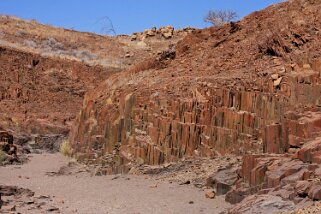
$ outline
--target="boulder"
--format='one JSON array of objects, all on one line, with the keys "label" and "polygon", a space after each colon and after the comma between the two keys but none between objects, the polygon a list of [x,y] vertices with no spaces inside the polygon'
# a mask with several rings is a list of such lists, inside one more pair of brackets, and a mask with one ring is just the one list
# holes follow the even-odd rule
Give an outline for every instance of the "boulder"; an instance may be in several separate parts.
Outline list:
[{"label": "boulder", "polygon": [[301,160],[306,163],[314,163],[318,164],[321,163],[321,139],[320,137],[308,142],[304,144],[300,150],[296,153],[295,157]]},{"label": "boulder", "polygon": [[295,191],[298,196],[303,197],[307,196],[311,187],[313,184],[312,182],[308,181],[298,181],[295,186]]},{"label": "boulder", "polygon": [[130,38],[131,41],[136,41],[138,37],[137,34],[133,34]]},{"label": "boulder", "polygon": [[241,202],[244,199],[250,195],[255,193],[258,190],[254,188],[241,187],[239,188],[234,188],[227,192],[225,197],[225,201],[232,204],[236,204]]},{"label": "boulder", "polygon": [[173,37],[174,33],[174,27],[170,26],[165,26],[167,27],[161,27],[159,30],[161,34],[165,39],[169,39]]},{"label": "boulder", "polygon": [[205,193],[205,197],[210,199],[214,199],[216,195],[215,191],[209,191]]},{"label": "boulder", "polygon": [[305,175],[309,172],[308,169],[304,168],[300,170],[291,175],[286,177],[281,180],[281,185],[283,186],[289,184],[293,184],[297,182],[297,181],[306,180],[305,177]]},{"label": "boulder", "polygon": [[146,37],[154,37],[156,35],[156,31],[151,30],[147,29],[144,31],[145,38]]},{"label": "boulder", "polygon": [[279,78],[279,74],[272,74],[271,76],[272,80],[277,80]]},{"label": "boulder", "polygon": [[313,200],[321,200],[321,185],[320,183],[316,183],[312,185],[308,193],[309,198]]},{"label": "boulder", "polygon": [[236,182],[238,178],[237,169],[238,168],[230,167],[232,168],[228,168],[220,170],[213,176],[207,179],[207,184],[210,185],[216,189],[216,194],[219,195],[223,195],[230,191],[232,187]]},{"label": "boulder", "polygon": [[283,79],[283,77],[281,77],[279,78],[275,80],[274,80],[273,84],[275,85],[273,86],[279,86],[281,83]]}]

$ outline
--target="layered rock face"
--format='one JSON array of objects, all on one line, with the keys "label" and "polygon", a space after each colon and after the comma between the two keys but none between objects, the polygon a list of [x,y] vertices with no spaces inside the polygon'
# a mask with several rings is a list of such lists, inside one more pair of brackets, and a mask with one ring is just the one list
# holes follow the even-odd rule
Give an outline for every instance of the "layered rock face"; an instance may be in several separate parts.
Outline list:
[{"label": "layered rock face", "polygon": [[[253,152],[261,152],[263,142],[263,152],[274,153],[284,153],[303,144],[303,140],[308,141],[319,134],[320,128],[321,115],[318,111],[321,91],[320,82],[320,73],[315,71],[303,71],[283,74],[281,85],[274,86],[272,79],[265,78],[266,92],[245,88],[241,91],[227,88],[212,88],[205,85],[195,90],[195,98],[163,100],[164,98],[157,100],[145,98],[141,95],[132,93],[118,97],[119,101],[119,107],[115,120],[111,120],[107,113],[113,102],[109,97],[101,109],[93,102],[89,102],[85,109],[81,112],[80,121],[85,119],[85,123],[80,122],[76,133],[90,133],[82,138],[76,138],[81,144],[75,147],[78,151],[90,154],[97,152],[119,155],[121,164],[137,160],[146,164],[160,164],[177,160],[185,156],[206,156],[223,155],[227,153],[242,154]],[[294,111],[307,104],[310,108],[302,113]],[[150,97],[158,96],[155,91]],[[310,83],[302,82],[302,78]],[[300,91],[300,97],[295,93]]]},{"label": "layered rock face", "polygon": [[320,127],[320,53],[315,51],[315,47],[321,47],[318,25],[321,21],[319,11],[321,2],[297,0],[270,7],[263,11],[255,13],[239,22],[200,31],[195,31],[176,46],[175,58],[167,57],[155,60],[153,66],[149,66],[147,70],[142,69],[130,70],[110,78],[100,85],[97,89],[86,94],[83,108],[73,128],[70,139],[75,155],[79,159],[102,163],[106,168],[106,173],[125,172],[135,163],[158,164],[175,161],[186,156],[202,156],[206,157],[229,154],[270,153],[287,153],[300,148],[303,144],[319,135]]}]

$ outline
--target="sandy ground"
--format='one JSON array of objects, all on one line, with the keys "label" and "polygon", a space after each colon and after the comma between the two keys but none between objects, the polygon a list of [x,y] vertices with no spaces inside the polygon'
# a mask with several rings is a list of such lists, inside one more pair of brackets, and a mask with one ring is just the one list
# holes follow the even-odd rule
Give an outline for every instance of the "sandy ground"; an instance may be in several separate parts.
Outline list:
[{"label": "sandy ground", "polygon": [[[225,201],[223,197],[217,197],[214,199],[209,199],[205,198],[205,192],[195,187],[187,185],[180,185],[177,183],[170,183],[166,181],[159,181],[147,176],[92,176],[88,173],[82,173],[69,175],[49,176],[47,172],[54,172],[59,170],[61,166],[66,166],[70,160],[59,154],[43,154],[39,155],[32,155],[31,161],[21,166],[9,166],[0,168],[0,184],[7,185],[13,185],[32,190],[37,195],[44,195],[49,196],[53,199],[52,204],[60,209],[60,213],[136,213],[176,213],[213,213],[211,214],[219,213],[229,206]],[[30,212],[26,211],[23,213],[37,213],[34,210]],[[41,213],[44,211],[39,210],[37,212]]]}]

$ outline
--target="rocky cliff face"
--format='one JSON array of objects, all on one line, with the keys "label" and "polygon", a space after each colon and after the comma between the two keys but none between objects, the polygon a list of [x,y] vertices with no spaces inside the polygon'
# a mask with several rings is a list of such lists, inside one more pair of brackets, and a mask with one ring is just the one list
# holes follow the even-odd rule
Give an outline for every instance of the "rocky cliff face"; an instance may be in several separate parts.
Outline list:
[{"label": "rocky cliff face", "polygon": [[83,108],[73,128],[70,139],[75,155],[78,159],[102,163],[108,172],[126,172],[134,163],[157,164],[175,161],[186,156],[210,156],[230,154],[273,153],[283,153],[294,152],[307,142],[319,135],[320,127],[320,61],[320,25],[321,19],[319,11],[321,6],[319,1],[304,1],[296,0],[272,6],[260,12],[255,13],[238,22],[215,28],[194,31],[176,46],[175,53],[168,57],[161,57],[150,62],[148,66],[143,66],[109,78],[96,89],[86,94]]}]

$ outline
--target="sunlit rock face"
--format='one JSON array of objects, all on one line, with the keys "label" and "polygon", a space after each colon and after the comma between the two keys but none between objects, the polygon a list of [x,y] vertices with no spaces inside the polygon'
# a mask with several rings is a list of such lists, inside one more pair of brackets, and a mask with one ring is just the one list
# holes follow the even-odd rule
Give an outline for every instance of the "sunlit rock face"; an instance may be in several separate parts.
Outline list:
[{"label": "sunlit rock face", "polygon": [[[170,57],[161,57],[139,65],[135,68],[111,77],[94,90],[86,94],[83,107],[72,129],[70,140],[75,155],[78,159],[105,165],[107,173],[128,171],[132,164],[148,164],[155,165],[178,160],[185,157],[209,157],[230,154],[275,153],[281,154],[295,152],[309,142],[319,136],[321,129],[320,97],[321,91],[320,83],[321,59],[320,53],[314,50],[321,45],[318,27],[321,20],[319,2],[293,1],[272,6],[265,10],[254,13],[241,21],[220,27],[194,31],[175,46],[175,54]],[[312,16],[320,22],[311,21]],[[297,9],[304,7],[304,13]]]}]

